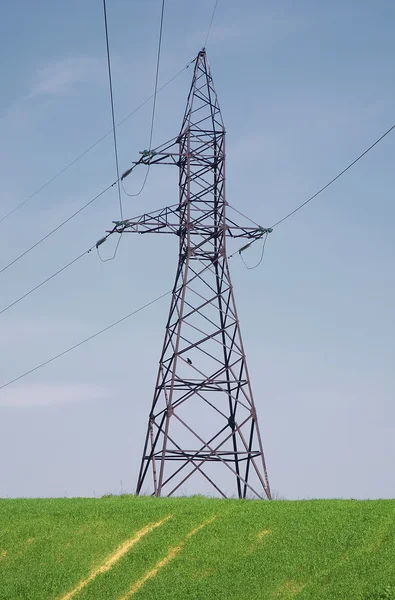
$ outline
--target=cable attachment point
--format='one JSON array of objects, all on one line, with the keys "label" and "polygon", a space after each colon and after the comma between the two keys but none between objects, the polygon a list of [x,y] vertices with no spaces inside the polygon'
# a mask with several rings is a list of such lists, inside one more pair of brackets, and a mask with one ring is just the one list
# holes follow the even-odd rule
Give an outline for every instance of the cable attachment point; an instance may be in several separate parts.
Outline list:
[{"label": "cable attachment point", "polygon": [[132,172],[135,167],[135,165],[133,165],[133,166],[126,171],[125,171],[121,177],[121,181],[128,176]]},{"label": "cable attachment point", "polygon": [[124,172],[120,179],[122,181],[127,177],[129,176],[136,166],[142,163],[143,163],[144,158],[153,158],[157,153],[153,150],[143,150],[138,153],[142,155],[140,159],[136,162],[128,170]]},{"label": "cable attachment point", "polygon": [[245,250],[249,248],[253,242],[251,242],[239,249],[238,254],[239,252],[239,255]]},{"label": "cable attachment point", "polygon": [[139,154],[146,158],[147,157],[154,157],[157,153],[153,150],[142,150],[144,151],[140,151]]},{"label": "cable attachment point", "polygon": [[116,221],[112,221],[113,225],[114,223],[116,227],[125,226],[127,225],[129,220],[127,218],[126,220]]},{"label": "cable attachment point", "polygon": [[101,245],[107,240],[107,236],[104,237],[97,241],[96,246],[95,244],[96,249]]}]

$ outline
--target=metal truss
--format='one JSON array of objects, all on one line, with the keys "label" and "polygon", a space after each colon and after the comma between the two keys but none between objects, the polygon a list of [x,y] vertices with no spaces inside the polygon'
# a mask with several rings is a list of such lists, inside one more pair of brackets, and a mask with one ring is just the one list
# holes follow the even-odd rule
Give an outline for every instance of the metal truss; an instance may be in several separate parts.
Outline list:
[{"label": "metal truss", "polygon": [[[180,132],[177,137],[155,150],[144,151],[140,159],[123,177],[127,176],[139,164],[175,164],[179,171],[179,200],[177,204],[136,218],[115,223],[114,231],[121,233],[164,233],[176,235],[179,239],[178,263],[167,324],[136,489],[137,494],[149,492],[157,496],[175,494],[191,476],[200,475],[223,497],[236,494],[239,498],[254,497],[271,499],[271,495],[260,434],[226,254],[226,236],[256,240],[268,231],[263,228],[240,226],[226,217],[225,182],[225,130],[205,51],[201,50],[196,58],[192,83]],[[225,484],[225,473],[230,473],[233,489],[229,491]]]}]

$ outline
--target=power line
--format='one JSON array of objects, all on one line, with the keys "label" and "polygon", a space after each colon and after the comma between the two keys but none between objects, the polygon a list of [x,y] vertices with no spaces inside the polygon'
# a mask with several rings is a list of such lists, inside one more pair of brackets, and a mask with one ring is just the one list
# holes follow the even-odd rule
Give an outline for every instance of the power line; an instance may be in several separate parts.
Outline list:
[{"label": "power line", "polygon": [[246,215],[231,205],[227,202],[227,207],[229,207],[230,208],[241,216],[248,220],[248,221],[254,225],[258,228],[261,226]]},{"label": "power line", "polygon": [[352,167],[371,150],[391,132],[395,129],[395,124],[378,139],[368,148],[361,154],[351,163],[337,175],[328,183],[312,196],[288,214],[273,225],[271,227],[272,229],[293,215],[302,208],[314,199],[344,174]]},{"label": "power line", "polygon": [[[152,145],[154,126],[155,117],[156,109],[156,101],[158,90],[158,83],[159,71],[161,52],[163,25],[164,18],[165,0],[162,0],[161,11],[160,24],[158,45],[156,65],[155,83],[154,86],[153,103],[151,120],[149,141],[149,145],[148,150],[152,150]],[[144,178],[143,183],[140,189],[137,193],[131,194],[127,192],[125,188],[123,182],[122,185],[123,191],[130,197],[136,197],[140,195],[144,189],[147,181],[150,170],[150,164],[149,164]]]},{"label": "power line", "polygon": [[[113,132],[113,130],[110,130],[84,151],[72,161],[57,173],[23,201],[0,219],[0,224],[13,214],[30,200],[37,195],[81,159]],[[117,128],[136,113],[143,107],[153,98],[153,94],[152,94],[119,122],[116,126]],[[187,70],[192,63],[194,59],[193,59],[162,86],[157,89],[157,94],[165,88],[177,78],[186,70]]]},{"label": "power line", "polygon": [[[48,282],[74,264],[84,256],[92,251],[96,247],[98,254],[99,252],[98,247],[103,243],[116,231],[116,227],[115,227],[110,231],[95,244],[75,258],[50,276],[34,287],[0,311],[0,315],[5,312]],[[114,254],[115,256],[121,237],[121,235],[118,240]],[[113,259],[102,259],[99,254],[99,258],[102,262],[106,262]]]},{"label": "power line", "polygon": [[240,256],[243,263],[247,269],[252,270],[256,269],[262,262],[264,256],[266,243],[267,241],[268,236],[268,232],[266,232],[265,237],[264,235],[260,258],[257,263],[253,266],[249,266],[245,261],[243,257],[241,252],[239,251]]},{"label": "power line", "polygon": [[152,305],[173,292],[170,290],[165,293],[137,309],[101,330],[88,337],[51,358],[46,361],[2,385],[0,386],[0,390],[12,384],[21,379],[45,366],[68,353],[105,332],[124,321]]},{"label": "power line", "polygon": [[116,128],[114,106],[111,65],[110,52],[108,30],[107,15],[106,4],[106,0],[103,0],[103,5],[104,21],[105,31],[106,45],[107,59],[108,71],[109,87],[111,108],[112,122],[113,139],[114,145],[114,151],[116,167],[117,183],[118,195],[120,210],[120,216],[123,221],[123,212],[120,183],[119,166],[117,143]]},{"label": "power line", "polygon": [[205,42],[203,47],[206,47],[207,43],[211,30],[214,18],[218,4],[219,0],[216,0],[212,14],[208,29],[207,34],[205,40]]},{"label": "power line", "polygon": [[[108,330],[170,294],[171,290],[136,310],[64,351],[41,364],[10,381],[0,387],[1,390],[6,387],[59,358]],[[307,200],[272,226],[272,229],[290,217],[310,202],[344,174],[390,133],[395,129],[395,124],[367,149],[328,183]],[[44,237],[9,264],[0,271],[1,273],[37,246],[83,210],[116,184],[119,179],[96,196]],[[84,255],[92,250],[94,246],[90,248],[45,280],[1,311],[0,315],[13,306],[70,266],[82,258]],[[252,267],[246,266],[247,268],[252,269],[256,268],[262,261],[264,254],[268,232],[267,230],[263,244],[261,257],[258,263]],[[159,47],[154,99],[157,93],[157,83],[160,53],[160,42]],[[154,108],[151,126],[150,142],[152,142],[153,125],[155,113]],[[111,231],[108,235],[96,244],[96,249],[112,233]],[[164,0],[162,6],[161,31],[163,23],[163,14]],[[248,247],[258,239],[251,241]],[[242,248],[237,252],[241,255]],[[189,67],[189,63],[183,70]],[[235,253],[227,258],[231,258]],[[173,79],[179,75],[177,74]]]},{"label": "power line", "polygon": [[122,238],[123,232],[121,232],[119,236],[118,240],[115,247],[114,252],[112,256],[106,259],[104,259],[101,257],[100,252],[98,246],[96,246],[97,254],[97,255],[101,262],[105,263],[110,261],[114,260],[114,259],[116,255]]},{"label": "power line", "polygon": [[152,114],[151,123],[149,143],[149,150],[151,150],[153,136],[154,126],[156,107],[156,103],[158,84],[159,71],[160,63],[161,51],[163,28],[164,14],[165,4],[165,0],[162,0],[159,35],[157,55],[156,68],[154,89]]},{"label": "power line", "polygon": [[57,271],[39,284],[20,297],[16,300],[0,311],[0,315],[5,312],[35,291],[51,280],[59,274],[75,263],[92,250],[96,246],[92,246],[92,247],[84,252],[64,266]]},{"label": "power line", "polygon": [[[270,227],[271,230],[296,213],[314,199],[338,179],[352,167],[371,150],[391,132],[395,129],[395,125],[393,125],[379,138],[361,154],[335,177],[312,196],[280,220]],[[260,259],[257,264],[251,267],[247,265],[241,254],[243,251],[262,238],[256,238],[249,244],[243,247],[229,256],[228,259],[233,257],[235,254],[239,253],[244,264],[249,269],[255,269],[260,265],[263,259],[267,237],[267,233],[263,245]],[[255,223],[245,215],[233,207],[229,205],[228,206],[252,222]]]},{"label": "power line", "polygon": [[[155,299],[96,333],[32,369],[0,386],[0,390],[6,387],[30,374],[43,367],[87,342],[141,311],[163,298],[171,293],[171,289]],[[326,185],[302,204],[271,227],[272,229],[290,217],[316,197],[338,179],[364,156],[393,130],[395,129],[395,124],[367,149]],[[118,182],[114,182],[70,217],[43,238],[28,250],[0,271],[1,273],[57,230],[70,220],[95,200]],[[0,312],[1,314],[10,308],[70,266],[76,262],[86,254],[92,250],[94,246],[80,255],[37,286],[21,297]],[[250,269],[254,269],[261,264],[264,254],[268,231],[267,230],[263,245],[261,257],[258,263],[254,267],[245,266]],[[258,238],[250,243],[248,247],[260,239]],[[102,242],[113,232],[111,232],[100,241]],[[232,258],[237,252],[235,252],[227,258]],[[98,241],[96,248],[101,244]],[[242,248],[238,252],[241,255]]]},{"label": "power line", "polygon": [[95,201],[105,193],[112,187],[118,183],[116,181],[110,185],[93,198],[61,223],[29,248],[0,270],[0,274],[1,274],[27,254],[48,238],[81,212]]}]

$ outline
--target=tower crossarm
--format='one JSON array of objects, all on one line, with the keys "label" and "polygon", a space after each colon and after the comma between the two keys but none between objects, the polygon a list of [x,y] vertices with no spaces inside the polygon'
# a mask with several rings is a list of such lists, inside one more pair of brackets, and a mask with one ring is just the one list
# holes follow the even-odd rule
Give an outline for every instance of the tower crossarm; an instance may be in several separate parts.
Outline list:
[{"label": "tower crossarm", "polygon": [[272,232],[272,228],[266,228],[261,226],[255,227],[238,225],[234,221],[227,218],[226,225],[227,232],[230,238],[245,238],[253,240],[257,240],[267,234]]},{"label": "tower crossarm", "polygon": [[134,218],[121,221],[114,221],[114,228],[107,233],[138,233],[142,234],[147,233],[166,233],[179,235],[180,228],[179,209],[178,203],[149,213],[146,213]]},{"label": "tower crossarm", "polygon": [[[185,227],[184,223],[180,218],[180,205],[176,204],[148,213],[146,213],[134,218],[121,221],[114,221],[114,228],[106,233],[137,233],[141,234],[150,233],[161,233],[174,234],[178,236],[183,232]],[[226,234],[232,238],[245,238],[251,240],[255,240],[270,232],[270,229],[259,227],[241,226],[228,219],[225,226]],[[209,234],[213,235],[222,233],[217,226],[202,222],[197,219],[189,224],[190,235],[205,235]]]},{"label": "tower crossarm", "polygon": [[163,164],[170,165],[168,164],[179,166],[180,160],[179,138],[175,137],[154,149],[140,151],[140,157],[138,161],[133,161],[132,166],[122,174],[121,179],[122,181],[131,174],[134,169],[139,165],[144,165],[148,167],[154,164]]}]

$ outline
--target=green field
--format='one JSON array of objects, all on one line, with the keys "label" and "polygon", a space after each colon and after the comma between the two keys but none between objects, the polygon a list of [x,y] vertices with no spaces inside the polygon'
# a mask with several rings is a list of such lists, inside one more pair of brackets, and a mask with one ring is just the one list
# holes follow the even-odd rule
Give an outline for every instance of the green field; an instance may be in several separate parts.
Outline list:
[{"label": "green field", "polygon": [[391,589],[395,589],[395,501],[318,500],[314,501],[255,501],[219,500],[200,497],[164,499],[123,496],[98,499],[42,499],[0,500],[0,600],[72,600],[125,600],[129,599],[220,600],[290,599],[339,600],[395,598]]}]

